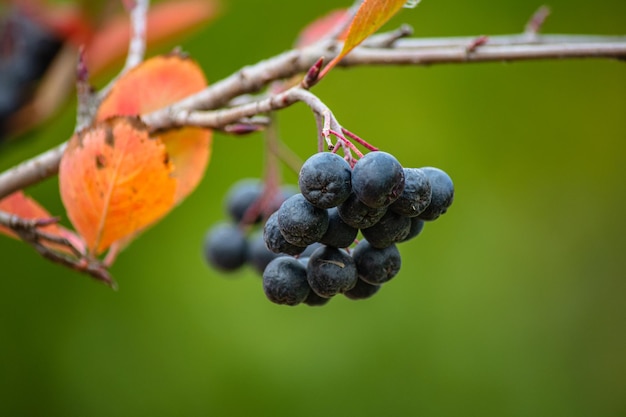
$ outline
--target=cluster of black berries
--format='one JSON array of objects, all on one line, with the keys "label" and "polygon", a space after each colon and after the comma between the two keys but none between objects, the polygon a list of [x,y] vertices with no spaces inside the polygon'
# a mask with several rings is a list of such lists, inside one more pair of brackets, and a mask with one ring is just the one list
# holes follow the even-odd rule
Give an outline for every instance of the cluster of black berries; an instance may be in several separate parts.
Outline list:
[{"label": "cluster of black berries", "polygon": [[[394,277],[400,271],[401,259],[396,244],[416,237],[421,231],[425,222],[434,220],[447,211],[452,202],[454,192],[452,180],[445,172],[437,168],[403,168],[396,158],[385,152],[376,151],[367,154],[357,161],[353,168],[342,157],[330,152],[316,153],[304,163],[299,175],[299,192],[287,197],[265,222],[262,235],[257,231],[247,242],[241,230],[232,224],[227,233],[215,227],[209,234],[205,248],[210,263],[215,264],[231,257],[217,251],[233,253],[230,242],[236,242],[240,265],[247,261],[263,272],[263,289],[268,299],[276,304],[296,305],[302,303],[309,305],[323,305],[338,293],[352,299],[369,298],[379,290],[381,285]],[[350,248],[361,232],[362,237],[354,247]],[[233,238],[235,231],[240,234],[237,240]]]}]

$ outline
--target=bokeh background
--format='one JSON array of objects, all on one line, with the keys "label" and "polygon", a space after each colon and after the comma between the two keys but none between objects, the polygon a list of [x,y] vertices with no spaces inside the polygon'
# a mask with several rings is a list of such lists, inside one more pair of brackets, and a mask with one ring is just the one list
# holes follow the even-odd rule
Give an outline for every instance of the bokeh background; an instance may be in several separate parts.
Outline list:
[{"label": "bokeh background", "polygon": [[[200,188],[181,206],[122,253],[112,270],[121,287],[118,292],[42,259],[24,244],[0,236],[0,415],[5,416],[454,416],[614,417],[626,415],[626,63],[606,60],[554,60],[542,62],[445,65],[428,67],[335,69],[314,91],[332,108],[342,124],[398,158],[406,166],[435,165],[448,171],[456,183],[455,203],[445,216],[426,227],[419,238],[400,247],[404,261],[401,273],[370,300],[357,302],[338,297],[322,308],[275,306],[264,298],[259,277],[249,268],[229,276],[208,269],[200,253],[206,228],[225,218],[222,201],[228,186],[241,177],[260,177],[263,167],[262,134],[239,138],[216,134],[211,165]],[[221,79],[237,69],[290,48],[300,28],[315,17],[350,1],[320,0],[314,2],[223,0],[222,16],[180,43],[203,66],[210,80]],[[403,11],[387,27],[410,23],[418,36],[476,35],[519,32],[541,2],[480,0],[425,0],[417,9]],[[622,0],[550,0],[553,13],[544,26],[546,33],[626,34],[626,3]],[[68,138],[73,128],[75,105],[72,101],[44,128],[0,147],[1,171]],[[298,105],[279,113],[280,135],[302,159],[316,150],[315,121],[306,106]],[[63,213],[55,179],[28,189],[54,213]],[[284,169],[285,182],[294,182],[296,175]]]}]

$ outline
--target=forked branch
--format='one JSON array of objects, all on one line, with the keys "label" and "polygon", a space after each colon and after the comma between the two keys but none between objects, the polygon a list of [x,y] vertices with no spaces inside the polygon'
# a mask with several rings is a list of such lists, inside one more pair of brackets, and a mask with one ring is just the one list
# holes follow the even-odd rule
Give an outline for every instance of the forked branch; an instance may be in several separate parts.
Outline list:
[{"label": "forked branch", "polygon": [[[325,146],[334,152],[342,147],[346,159],[353,163],[353,153],[360,154],[352,141],[368,147],[357,135],[342,127],[330,109],[309,90],[317,82],[323,60],[329,61],[338,54],[343,45],[331,37],[304,48],[291,50],[244,68],[199,92],[162,109],[141,116],[144,123],[154,131],[162,131],[187,126],[197,126],[235,134],[252,132],[264,128],[268,119],[266,115],[303,101],[314,113],[319,135],[319,151]],[[530,20],[522,33],[510,35],[436,38],[410,38],[412,31],[407,25],[391,32],[373,35],[343,58],[338,65],[344,67],[406,65],[419,66],[452,63],[469,63],[553,59],[602,58],[626,60],[626,36],[562,35],[539,35],[539,30],[549,11],[543,7]],[[68,246],[71,252],[71,244],[44,233],[39,223],[34,223],[0,211],[0,224],[8,227],[45,257],[88,274],[113,286],[113,282],[107,272],[107,261],[90,260],[75,252],[74,257],[53,251],[45,242]],[[16,191],[40,182],[56,174],[67,143],[63,143],[0,174],[0,199]],[[145,22],[148,0],[126,0],[131,16],[132,37],[126,62],[121,74],[143,61],[145,49]],[[99,103],[116,80],[99,92],[93,92],[89,86],[87,69],[81,60],[78,64],[78,103],[77,130],[91,125]],[[301,73],[304,79],[299,85],[277,92],[267,87],[279,81],[287,81]],[[253,96],[264,89],[266,93]],[[333,143],[332,136],[338,139]]]}]

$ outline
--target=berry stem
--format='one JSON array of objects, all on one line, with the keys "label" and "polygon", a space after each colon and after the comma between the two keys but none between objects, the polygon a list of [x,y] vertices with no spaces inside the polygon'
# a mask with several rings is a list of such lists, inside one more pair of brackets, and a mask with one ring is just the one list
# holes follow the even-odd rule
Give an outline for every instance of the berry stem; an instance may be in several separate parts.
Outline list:
[{"label": "berry stem", "polygon": [[362,154],[351,141],[346,138],[340,133],[330,129],[329,133],[335,136],[339,139],[346,145],[350,148],[350,150],[354,152],[359,158],[363,158],[363,152]]},{"label": "berry stem", "polygon": [[352,132],[342,127],[342,131],[345,136],[347,136],[371,151],[377,151],[380,150],[376,147],[372,145]]}]

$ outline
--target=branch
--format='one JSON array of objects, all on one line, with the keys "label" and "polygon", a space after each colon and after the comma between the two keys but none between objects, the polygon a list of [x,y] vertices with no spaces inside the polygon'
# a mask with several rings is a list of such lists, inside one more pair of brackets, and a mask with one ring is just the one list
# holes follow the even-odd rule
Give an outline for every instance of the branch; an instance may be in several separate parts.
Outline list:
[{"label": "branch", "polygon": [[[509,35],[492,36],[477,43],[478,36],[423,39],[403,38],[395,32],[391,36],[387,34],[374,35],[362,46],[355,49],[338,64],[347,68],[365,65],[429,65],[451,63],[514,61],[546,59],[599,58],[626,59],[626,36],[560,35],[535,35],[529,38],[528,33]],[[275,96],[230,109],[204,113],[199,111],[220,109],[239,96],[259,92],[273,81],[288,79],[309,69],[323,56],[330,59],[338,53],[341,45],[335,41],[325,41],[300,50],[291,50],[242,69],[203,90],[172,105],[143,116],[143,121],[154,130],[166,129],[184,123],[222,129],[244,117],[282,108],[301,100],[297,96],[299,92]],[[64,144],[0,174],[0,198],[57,174],[59,164],[65,145]],[[395,40],[390,45],[389,39]]]},{"label": "branch", "polygon": [[[12,214],[0,211],[0,225],[4,226],[10,229],[22,240],[31,246],[43,257],[54,262],[91,276],[95,279],[104,283],[115,289],[117,286],[115,282],[109,274],[105,265],[97,259],[93,259],[86,256],[67,238],[54,234],[48,233],[42,230],[43,227],[52,225],[58,223],[59,218],[29,219],[25,219]],[[63,253],[52,248],[51,245],[64,250],[69,254]]]},{"label": "branch", "polygon": [[57,146],[0,174],[0,199],[16,191],[38,183],[57,174],[59,167],[59,163],[67,145],[67,141]]},{"label": "branch", "polygon": [[399,47],[391,49],[357,48],[353,53],[348,55],[339,65],[346,66],[373,65],[427,65],[451,63],[456,63],[535,60],[544,59],[585,58],[626,58],[626,38],[621,42],[586,42],[511,44],[493,45],[490,38],[477,47],[472,47],[476,38],[472,38],[472,41],[465,45],[424,48],[403,48]]}]

